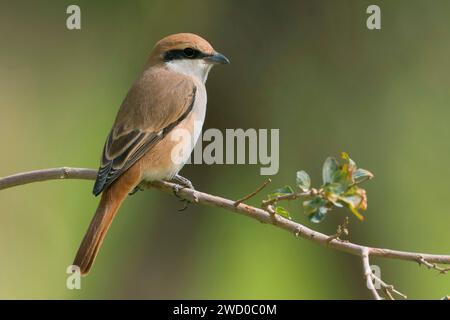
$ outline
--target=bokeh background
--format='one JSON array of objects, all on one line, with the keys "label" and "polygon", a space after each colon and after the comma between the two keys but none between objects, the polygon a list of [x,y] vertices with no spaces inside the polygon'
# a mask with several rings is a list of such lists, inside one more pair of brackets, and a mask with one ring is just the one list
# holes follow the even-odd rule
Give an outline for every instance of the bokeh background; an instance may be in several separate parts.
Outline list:
[{"label": "bokeh background", "polygon": [[[360,165],[374,172],[377,178],[366,184],[370,203],[365,223],[350,217],[351,240],[362,244],[431,253],[449,253],[450,210],[447,203],[450,186],[450,87],[450,2],[408,0],[386,1],[345,0],[273,1],[76,1],[82,12],[82,30],[70,31],[65,28],[66,7],[74,1],[49,1],[2,1],[0,11],[0,176],[28,170],[60,166],[97,167],[103,144],[121,101],[143,66],[154,43],[165,35],[178,32],[194,32],[203,36],[233,61],[229,66],[214,68],[208,80],[209,105],[205,128],[280,128],[280,172],[274,177],[270,188],[294,183],[296,170],[307,169],[317,186],[320,180],[322,162],[326,157],[346,150]],[[215,208],[192,206],[181,214],[176,210],[183,206],[174,197],[155,191],[140,192],[126,201],[115,220],[90,276],[82,279],[82,290],[66,290],[66,267],[70,264],[99,200],[91,195],[92,181],[49,181],[0,191],[0,298],[25,298],[78,299],[82,298],[277,299],[370,299],[362,277],[359,258],[312,244],[268,225]],[[234,199],[248,193],[263,181],[258,165],[187,165],[182,173],[199,189]],[[413,298],[436,299],[450,293],[450,278],[413,263],[374,259],[370,263],[380,265],[384,279]],[[309,222],[296,204],[288,206],[295,220],[331,235],[347,213],[337,211],[317,226]],[[382,6],[382,31],[369,31],[366,27],[366,7],[372,3]],[[263,194],[249,202],[258,206]]]}]

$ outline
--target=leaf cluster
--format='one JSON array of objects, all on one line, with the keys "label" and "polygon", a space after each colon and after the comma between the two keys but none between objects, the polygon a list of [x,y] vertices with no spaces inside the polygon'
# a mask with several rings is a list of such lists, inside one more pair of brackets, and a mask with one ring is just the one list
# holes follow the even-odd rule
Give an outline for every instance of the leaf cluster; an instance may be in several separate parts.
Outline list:
[{"label": "leaf cluster", "polygon": [[[317,189],[311,187],[311,178],[305,171],[301,170],[296,173],[296,185],[302,192],[296,192],[289,186],[278,189],[273,193],[269,195],[269,199],[274,199],[278,201],[285,200],[293,200],[298,198],[302,198],[302,205],[306,214],[312,222],[319,223],[326,217],[327,213],[335,207],[346,207],[360,220],[364,220],[364,216],[360,212],[367,210],[367,197],[365,189],[361,188],[360,184],[374,177],[370,171],[357,167],[356,163],[349,157],[347,153],[342,152],[340,161],[333,157],[328,157],[325,161],[322,168],[322,185]],[[289,218],[289,213],[284,207],[276,206],[274,208],[275,212]]]}]

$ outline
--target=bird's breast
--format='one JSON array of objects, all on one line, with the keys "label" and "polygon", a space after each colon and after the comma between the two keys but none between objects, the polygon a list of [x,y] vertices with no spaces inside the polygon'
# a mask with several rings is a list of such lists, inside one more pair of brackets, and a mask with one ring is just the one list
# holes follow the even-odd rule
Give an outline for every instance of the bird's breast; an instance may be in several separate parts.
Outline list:
[{"label": "bird's breast", "polygon": [[186,118],[175,127],[149,152],[145,155],[142,164],[143,179],[148,181],[164,179],[170,179],[179,172],[188,160],[201,134],[206,112],[207,96],[205,86],[202,84],[197,86],[195,98],[192,110]]}]

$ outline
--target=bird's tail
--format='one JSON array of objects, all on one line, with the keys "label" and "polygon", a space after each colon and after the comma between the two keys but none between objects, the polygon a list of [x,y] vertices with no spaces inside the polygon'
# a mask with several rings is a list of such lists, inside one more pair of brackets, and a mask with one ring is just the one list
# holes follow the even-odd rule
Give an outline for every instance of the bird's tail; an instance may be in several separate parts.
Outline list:
[{"label": "bird's tail", "polygon": [[82,275],[86,275],[90,270],[101,246],[105,236],[120,206],[133,187],[132,183],[127,183],[120,179],[119,179],[105,190],[102,195],[100,202],[88,229],[77,252],[73,265],[78,266]]}]

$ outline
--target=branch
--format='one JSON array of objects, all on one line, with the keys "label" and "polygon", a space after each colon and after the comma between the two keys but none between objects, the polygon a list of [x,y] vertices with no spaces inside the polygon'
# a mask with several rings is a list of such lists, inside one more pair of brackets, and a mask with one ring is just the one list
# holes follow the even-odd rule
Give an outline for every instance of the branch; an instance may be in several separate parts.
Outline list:
[{"label": "branch", "polygon": [[375,300],[381,300],[381,298],[376,289],[374,285],[373,273],[369,262],[369,251],[367,247],[363,247],[361,251],[361,255],[363,267],[364,276],[366,280],[367,286]]},{"label": "branch", "polygon": [[[364,246],[354,243],[338,239],[334,239],[324,234],[309,228],[301,224],[273,213],[275,212],[255,207],[242,203],[236,205],[236,201],[231,200],[195,190],[186,188],[178,190],[177,195],[182,198],[199,204],[223,208],[229,211],[244,215],[260,222],[270,224],[293,234],[298,238],[302,238],[317,244],[355,255],[361,257],[363,261],[364,271],[365,277],[380,282],[385,291],[386,287],[392,292],[402,295],[376,277],[372,272],[368,273],[370,269],[369,260],[369,256],[409,261],[423,264],[440,272],[445,272],[449,270],[437,266],[436,264],[450,264],[450,255],[441,255],[411,252]],[[75,179],[94,180],[97,174],[97,170],[91,169],[62,167],[21,173],[6,177],[0,179],[0,190],[12,187],[40,181],[66,179]],[[163,181],[156,181],[148,184],[147,187],[152,187],[164,192],[172,194],[176,185],[172,183]],[[375,299],[379,295],[374,293],[369,287]],[[270,207],[270,203],[266,207]]]},{"label": "branch", "polygon": [[378,293],[377,289],[382,289],[384,293],[390,300],[394,300],[393,294],[396,294],[400,296],[405,299],[408,297],[395,289],[394,286],[386,284],[386,283],[373,273],[369,261],[369,248],[363,247],[361,251],[361,255],[363,267],[364,275],[366,280],[366,284],[368,288],[372,294],[375,300],[380,300],[382,299]]},{"label": "branch", "polygon": [[251,193],[236,201],[235,201],[234,205],[237,206],[241,203],[247,200],[248,200],[264,189],[271,181],[271,179],[269,178],[260,186],[254,191]]},{"label": "branch", "polygon": [[28,172],[20,173],[2,178],[0,178],[0,190],[10,188],[16,186],[23,185],[36,182],[59,179],[76,179],[91,180],[95,180],[97,175],[97,170],[92,169],[76,168],[62,167],[60,168],[55,168],[49,169],[39,170]]}]

